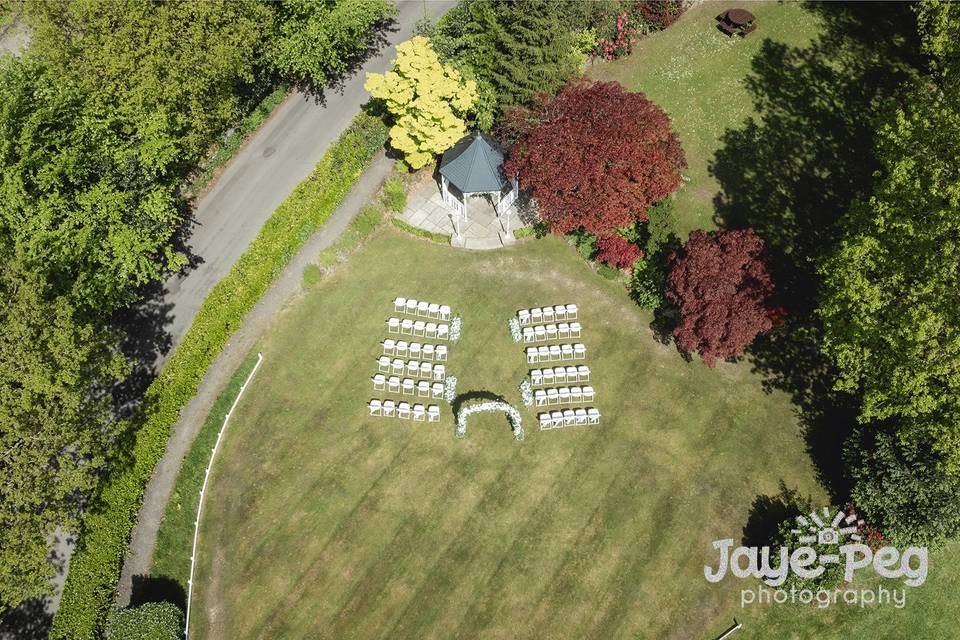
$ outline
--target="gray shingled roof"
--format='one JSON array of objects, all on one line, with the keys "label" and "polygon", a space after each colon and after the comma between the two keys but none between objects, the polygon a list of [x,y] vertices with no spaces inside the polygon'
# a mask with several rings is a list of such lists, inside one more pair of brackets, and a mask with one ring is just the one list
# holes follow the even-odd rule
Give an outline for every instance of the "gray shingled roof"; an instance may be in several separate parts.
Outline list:
[{"label": "gray shingled roof", "polygon": [[504,153],[496,141],[478,132],[465,136],[442,155],[439,172],[463,193],[494,192],[502,190],[507,184],[501,166],[504,160]]}]

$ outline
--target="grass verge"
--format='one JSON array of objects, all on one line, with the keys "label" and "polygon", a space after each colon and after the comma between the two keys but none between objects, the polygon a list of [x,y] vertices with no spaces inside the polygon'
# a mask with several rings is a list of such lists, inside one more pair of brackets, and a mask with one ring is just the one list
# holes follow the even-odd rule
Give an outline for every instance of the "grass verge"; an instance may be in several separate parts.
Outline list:
[{"label": "grass verge", "polygon": [[394,217],[390,220],[395,227],[413,236],[441,244],[450,244],[451,238],[450,234],[445,234],[428,231],[414,226],[400,219]]}]

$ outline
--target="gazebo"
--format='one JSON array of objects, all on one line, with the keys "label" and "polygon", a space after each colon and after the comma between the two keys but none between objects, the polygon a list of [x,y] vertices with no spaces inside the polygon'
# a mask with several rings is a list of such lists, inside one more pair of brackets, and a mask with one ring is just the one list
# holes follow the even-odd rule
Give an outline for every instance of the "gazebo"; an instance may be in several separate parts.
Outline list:
[{"label": "gazebo", "polygon": [[497,217],[504,221],[503,226],[505,233],[510,234],[510,211],[518,193],[517,179],[508,180],[504,174],[502,166],[506,154],[496,141],[478,131],[464,137],[444,153],[440,161],[441,191],[443,202],[454,212],[451,216],[458,239],[462,239],[461,231],[462,223],[468,220],[467,202],[469,198],[479,196],[491,196]]}]

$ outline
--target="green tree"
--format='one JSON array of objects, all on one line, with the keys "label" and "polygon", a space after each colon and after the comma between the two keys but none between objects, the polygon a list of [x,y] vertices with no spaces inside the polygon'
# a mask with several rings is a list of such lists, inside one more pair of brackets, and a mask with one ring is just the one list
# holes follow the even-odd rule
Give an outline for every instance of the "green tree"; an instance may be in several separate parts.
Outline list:
[{"label": "green tree", "polygon": [[392,70],[384,74],[368,73],[365,87],[374,98],[383,100],[395,123],[390,132],[392,147],[404,153],[408,164],[415,169],[425,166],[436,155],[446,150],[466,133],[464,117],[476,98],[476,84],[464,79],[458,71],[451,66],[442,64],[427,38],[417,36],[397,46],[397,56]]},{"label": "green tree", "polygon": [[277,7],[277,27],[268,55],[277,70],[298,82],[321,86],[331,78],[345,74],[356,60],[374,43],[378,32],[377,27],[398,11],[384,0],[288,0]]}]

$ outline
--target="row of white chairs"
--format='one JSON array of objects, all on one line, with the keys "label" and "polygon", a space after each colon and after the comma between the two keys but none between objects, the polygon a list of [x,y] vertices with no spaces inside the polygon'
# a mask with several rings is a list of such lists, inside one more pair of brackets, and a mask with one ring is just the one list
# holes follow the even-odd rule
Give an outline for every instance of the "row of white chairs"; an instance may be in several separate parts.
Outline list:
[{"label": "row of white chairs", "polygon": [[547,341],[561,339],[577,338],[581,336],[582,328],[579,322],[567,323],[540,325],[532,327],[524,327],[522,330],[523,341],[526,343]]},{"label": "row of white chairs", "polygon": [[589,408],[567,409],[560,411],[545,412],[538,415],[541,430],[544,430],[579,425],[595,425],[599,423],[601,417],[599,411],[595,408],[591,407]]},{"label": "row of white chairs", "polygon": [[409,356],[415,359],[421,359],[433,361],[447,361],[448,349],[447,345],[422,344],[418,342],[396,341],[392,339],[385,339],[382,344],[384,355],[405,357]]},{"label": "row of white chairs", "polygon": [[404,395],[417,395],[421,397],[443,398],[444,388],[444,384],[440,382],[435,382],[431,383],[425,380],[415,380],[411,378],[401,378],[397,376],[390,376],[389,378],[382,374],[374,374],[372,379],[374,390],[396,393],[401,393]]},{"label": "row of white chairs", "polygon": [[559,305],[522,309],[517,312],[517,317],[521,326],[545,322],[549,322],[574,319],[578,319],[578,308],[576,304],[568,304],[564,305]]},{"label": "row of white chairs", "polygon": [[405,372],[408,377],[432,379],[439,382],[443,382],[445,377],[445,365],[441,364],[435,364],[418,360],[409,360],[405,362],[402,359],[396,358],[392,360],[387,356],[381,356],[377,359],[379,371],[383,373],[392,373],[396,375],[403,375]]},{"label": "row of white chairs", "polygon": [[450,320],[452,316],[451,308],[448,305],[444,305],[400,297],[394,299],[394,306],[395,312],[429,318],[444,320]]},{"label": "row of white chairs", "polygon": [[425,406],[421,404],[415,404],[411,407],[410,403],[404,402],[396,403],[392,400],[371,399],[368,404],[369,414],[373,416],[395,417],[403,419],[411,419],[415,421],[420,421],[439,422],[440,416],[440,410],[438,405],[433,405]]},{"label": "row of white chairs", "polygon": [[534,364],[542,362],[549,362],[569,360],[586,359],[586,346],[580,342],[574,344],[568,344],[532,347],[526,348],[527,364]]},{"label": "row of white chairs", "polygon": [[532,386],[538,386],[544,384],[548,385],[555,383],[586,382],[590,380],[590,368],[584,365],[576,366],[557,367],[540,369],[534,369],[530,371],[530,378]]},{"label": "row of white chairs", "polygon": [[449,325],[442,323],[425,322],[421,320],[414,321],[407,318],[401,319],[392,317],[386,320],[388,333],[418,336],[445,340],[449,339]]},{"label": "row of white chairs", "polygon": [[546,389],[539,389],[534,392],[534,404],[539,407],[557,404],[564,404],[584,402],[593,402],[595,399],[595,392],[592,386],[574,386],[557,388],[553,387]]}]

